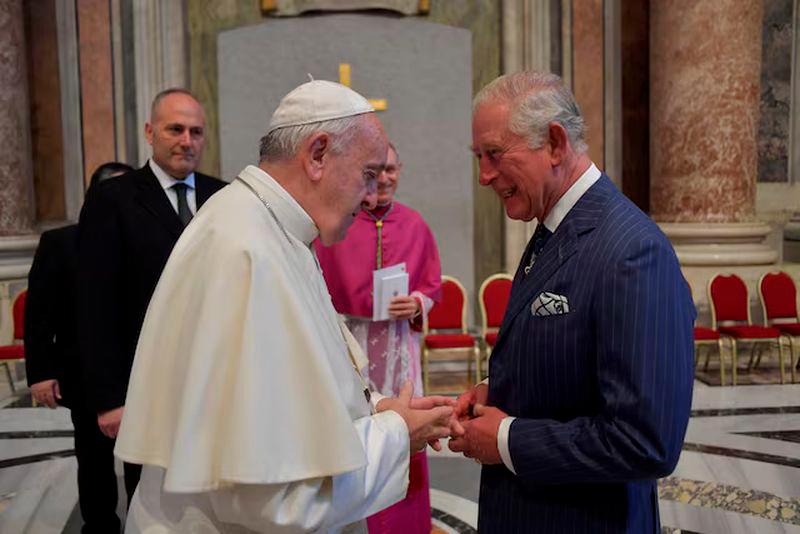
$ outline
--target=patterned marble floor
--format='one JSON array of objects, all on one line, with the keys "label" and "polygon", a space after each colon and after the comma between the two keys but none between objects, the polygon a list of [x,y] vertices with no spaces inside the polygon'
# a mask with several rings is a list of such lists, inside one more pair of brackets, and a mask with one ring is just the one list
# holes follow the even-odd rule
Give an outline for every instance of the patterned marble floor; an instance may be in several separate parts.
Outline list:
[{"label": "patterned marble floor", "polygon": [[[661,517],[665,532],[713,534],[720,533],[800,533],[800,385],[745,386],[720,388],[696,382],[692,415],[682,456],[674,473],[659,483]],[[68,411],[31,407],[27,391],[12,397],[6,384],[0,384],[0,532],[4,534],[45,534],[78,533],[80,528],[71,426]],[[476,532],[479,465],[446,451],[430,454],[431,494],[435,532]]]}]

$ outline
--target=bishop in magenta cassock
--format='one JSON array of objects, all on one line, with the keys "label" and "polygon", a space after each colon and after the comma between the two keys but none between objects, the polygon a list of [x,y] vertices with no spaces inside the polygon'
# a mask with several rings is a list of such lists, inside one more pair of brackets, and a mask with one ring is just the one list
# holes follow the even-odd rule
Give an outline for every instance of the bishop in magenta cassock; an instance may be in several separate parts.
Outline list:
[{"label": "bishop in magenta cassock", "polygon": [[[415,395],[422,395],[419,333],[424,319],[439,295],[441,282],[439,254],[433,234],[418,212],[394,200],[401,164],[395,147],[390,144],[386,166],[378,181],[378,206],[372,210],[363,209],[356,217],[344,240],[329,247],[322,246],[319,240],[315,242],[316,251],[335,309],[346,317],[347,324],[369,359],[367,379],[371,389],[387,396],[397,396],[405,380],[412,380]],[[409,487],[406,499],[368,519],[369,534],[400,532],[410,534],[430,532],[431,524],[427,461],[424,451],[411,458]],[[394,298],[389,308],[391,321],[373,321],[372,270],[403,263],[409,276],[409,295]]]}]

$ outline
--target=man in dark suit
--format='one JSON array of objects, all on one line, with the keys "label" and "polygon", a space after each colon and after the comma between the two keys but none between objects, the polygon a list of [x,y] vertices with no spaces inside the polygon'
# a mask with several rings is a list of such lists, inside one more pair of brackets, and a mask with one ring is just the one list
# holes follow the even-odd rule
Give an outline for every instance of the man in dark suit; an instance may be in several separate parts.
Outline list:
[{"label": "man in dark suit", "polygon": [[[43,232],[28,277],[28,294],[25,310],[25,359],[27,379],[34,401],[51,408],[61,405],[69,408],[74,429],[75,453],[78,465],[78,485],[80,509],[84,525],[82,529],[83,534],[119,532],[120,521],[116,514],[117,490],[113,453],[114,441],[101,433],[94,412],[88,405],[81,376],[78,342],[77,307],[77,265],[78,261],[77,224],[68,226]],[[134,169],[124,164],[112,162],[101,165],[92,176],[91,185]]]},{"label": "man in dark suit", "polygon": [[583,119],[572,94],[556,75],[522,72],[498,78],[476,96],[473,120],[473,149],[479,161],[480,184],[494,188],[512,219],[541,222],[525,251],[514,279],[510,300],[491,359],[488,384],[477,385],[459,398],[451,448],[483,464],[479,508],[479,532],[576,533],[659,533],[656,479],[670,473],[677,464],[689,416],[693,378],[692,327],[695,313],[690,294],[671,245],[653,221],[626,199],[586,155]]},{"label": "man in dark suit", "polygon": [[[88,194],[81,214],[79,232],[79,258],[81,345],[90,396],[100,429],[107,437],[116,437],[123,412],[129,376],[137,341],[149,301],[172,249],[186,224],[209,197],[226,183],[195,171],[201,157],[205,141],[205,121],[202,106],[187,90],[170,88],[156,96],[152,105],[150,120],[145,127],[145,136],[152,149],[153,156],[142,168],[110,181],[102,183]],[[139,467],[125,464],[126,487],[129,500],[138,481]]]}]

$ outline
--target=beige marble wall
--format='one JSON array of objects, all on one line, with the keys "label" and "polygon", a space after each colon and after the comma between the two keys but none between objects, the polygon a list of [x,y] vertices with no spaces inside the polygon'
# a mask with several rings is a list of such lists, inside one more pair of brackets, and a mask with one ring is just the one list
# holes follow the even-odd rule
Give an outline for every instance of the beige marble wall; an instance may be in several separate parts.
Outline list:
[{"label": "beige marble wall", "polygon": [[605,120],[604,113],[604,88],[604,11],[603,0],[573,0],[572,11],[572,78],[573,90],[587,126],[587,143],[589,147],[589,156],[600,168],[604,169],[605,140],[604,135]]},{"label": "beige marble wall", "polygon": [[0,63],[0,236],[25,234],[31,231],[33,219],[32,183],[28,86],[22,0],[7,0],[0,3],[0,52],[2,56]]},{"label": "beige marble wall", "polygon": [[762,19],[762,0],[717,0],[713,2],[697,2],[693,0],[661,0],[651,3],[651,57],[650,66],[651,106],[651,205],[654,219],[665,222],[699,222],[718,223],[748,221],[754,216],[757,163],[756,135],[758,120]]},{"label": "beige marble wall", "polygon": [[41,221],[60,221],[66,219],[66,211],[64,189],[64,168],[62,135],[61,92],[59,70],[59,49],[55,0],[44,0],[25,3],[26,15],[26,43],[28,47],[28,65],[30,86],[33,178],[36,201],[36,220]]},{"label": "beige marble wall", "polygon": [[[199,0],[187,0],[186,7],[189,38],[189,55],[190,87],[204,106],[206,113],[207,144],[200,170],[216,176],[219,172],[218,114],[217,49],[217,34],[221,31],[249,24],[255,24],[263,20],[258,3],[251,0],[221,0],[214,2]],[[432,0],[425,20],[469,29],[473,34],[473,87],[476,91],[500,74],[500,3],[495,0],[467,0],[455,2],[448,0]],[[475,173],[474,188],[475,283],[477,287],[484,278],[504,269],[503,228],[504,214],[501,205],[493,192],[478,185]],[[263,53],[270,53],[267,47]]]},{"label": "beige marble wall", "polygon": [[82,0],[77,3],[79,32],[80,64],[84,165],[84,175],[86,185],[92,173],[101,163],[116,160],[113,89],[112,58],[110,31],[109,0]]}]

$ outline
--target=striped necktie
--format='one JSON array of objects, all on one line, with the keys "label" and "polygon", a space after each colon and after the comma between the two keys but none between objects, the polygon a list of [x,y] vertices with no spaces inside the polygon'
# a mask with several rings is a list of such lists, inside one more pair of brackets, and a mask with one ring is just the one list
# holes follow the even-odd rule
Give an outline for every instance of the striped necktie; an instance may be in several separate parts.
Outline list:
[{"label": "striped necktie", "polygon": [[178,202],[178,215],[184,227],[192,220],[193,216],[188,204],[187,197],[187,192],[188,186],[184,183],[176,183],[171,187],[176,191]]}]

